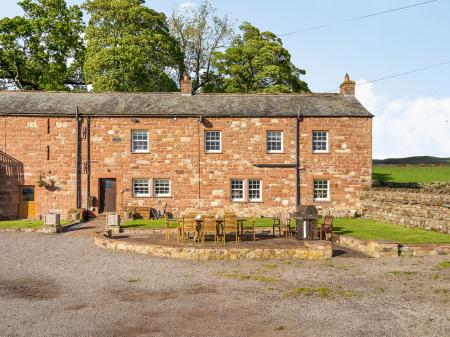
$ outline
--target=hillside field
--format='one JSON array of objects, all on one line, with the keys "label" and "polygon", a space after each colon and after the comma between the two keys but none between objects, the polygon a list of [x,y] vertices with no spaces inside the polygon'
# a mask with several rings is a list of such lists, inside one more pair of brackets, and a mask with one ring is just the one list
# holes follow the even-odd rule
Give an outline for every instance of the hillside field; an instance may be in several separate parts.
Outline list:
[{"label": "hillside field", "polygon": [[381,166],[377,165],[373,165],[373,179],[384,182],[413,183],[421,183],[444,182],[450,182],[450,166],[436,167],[409,166],[405,167],[390,165]]}]

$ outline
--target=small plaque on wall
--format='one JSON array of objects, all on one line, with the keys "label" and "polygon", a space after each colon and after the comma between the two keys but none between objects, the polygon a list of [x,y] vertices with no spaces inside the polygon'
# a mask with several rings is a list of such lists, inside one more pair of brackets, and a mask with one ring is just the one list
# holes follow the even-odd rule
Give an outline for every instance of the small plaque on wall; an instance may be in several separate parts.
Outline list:
[{"label": "small plaque on wall", "polygon": [[117,142],[122,142],[122,138],[115,137],[111,140],[114,142],[119,143]]}]

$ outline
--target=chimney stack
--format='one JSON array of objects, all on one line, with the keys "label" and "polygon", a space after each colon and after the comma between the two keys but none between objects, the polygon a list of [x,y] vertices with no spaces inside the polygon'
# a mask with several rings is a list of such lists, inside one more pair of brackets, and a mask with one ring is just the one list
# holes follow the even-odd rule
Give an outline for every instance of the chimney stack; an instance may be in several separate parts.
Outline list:
[{"label": "chimney stack", "polygon": [[181,95],[186,96],[191,96],[192,94],[192,81],[190,76],[188,75],[190,74],[185,73],[183,76],[183,78],[180,83],[181,91]]},{"label": "chimney stack", "polygon": [[340,86],[340,94],[346,96],[355,96],[355,89],[356,85],[355,81],[350,80],[350,78],[348,74],[346,74],[344,80],[344,81]]}]

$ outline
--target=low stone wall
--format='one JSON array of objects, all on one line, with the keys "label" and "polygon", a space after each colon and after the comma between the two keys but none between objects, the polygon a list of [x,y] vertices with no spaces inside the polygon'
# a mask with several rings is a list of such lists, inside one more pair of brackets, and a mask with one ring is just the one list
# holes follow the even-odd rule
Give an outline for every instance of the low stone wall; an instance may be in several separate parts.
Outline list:
[{"label": "low stone wall", "polygon": [[146,244],[131,243],[124,240],[116,240],[107,238],[101,233],[94,233],[94,242],[96,246],[120,252],[124,252],[141,254],[158,257],[173,258],[191,260],[227,260],[250,259],[259,259],[263,260],[274,259],[293,259],[322,260],[327,259],[332,257],[332,243],[323,241],[305,242],[299,248],[257,248],[253,249],[249,248],[223,248],[217,247],[213,248],[191,247],[181,247]]},{"label": "low stone wall", "polygon": [[388,241],[378,241],[364,240],[349,236],[339,236],[339,245],[359,251],[371,257],[396,257],[403,256],[414,257],[427,256],[450,255],[450,244],[408,244],[404,245]]},{"label": "low stone wall", "polygon": [[422,244],[417,244],[415,245],[409,244],[407,245],[399,245],[400,255],[403,256],[419,257],[424,256],[450,255],[450,244],[444,244],[440,245],[438,244],[434,245]]},{"label": "low stone wall", "polygon": [[399,189],[373,188],[363,192],[361,196],[361,201],[364,209],[363,216],[372,219],[406,226],[450,233],[450,194],[444,193],[434,193],[429,190]]},{"label": "low stone wall", "polygon": [[358,239],[350,236],[339,236],[339,244],[346,247],[359,251],[371,257],[399,257],[399,248],[397,243],[386,241],[371,241]]}]

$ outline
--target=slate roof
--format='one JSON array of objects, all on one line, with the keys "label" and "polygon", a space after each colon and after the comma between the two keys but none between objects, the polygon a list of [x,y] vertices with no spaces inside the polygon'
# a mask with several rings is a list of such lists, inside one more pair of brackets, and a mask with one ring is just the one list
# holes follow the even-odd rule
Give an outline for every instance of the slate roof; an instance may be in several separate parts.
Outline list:
[{"label": "slate roof", "polygon": [[0,95],[0,115],[18,115],[63,116],[74,115],[78,106],[80,114],[95,116],[152,116],[195,117],[199,116],[208,117],[294,117],[299,113],[305,116],[330,117],[338,116],[355,117],[361,116],[368,117],[373,117],[355,97],[344,96],[337,94],[282,94],[278,95],[260,94],[203,94],[191,96],[183,96],[179,93],[83,93],[2,91]]}]

